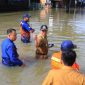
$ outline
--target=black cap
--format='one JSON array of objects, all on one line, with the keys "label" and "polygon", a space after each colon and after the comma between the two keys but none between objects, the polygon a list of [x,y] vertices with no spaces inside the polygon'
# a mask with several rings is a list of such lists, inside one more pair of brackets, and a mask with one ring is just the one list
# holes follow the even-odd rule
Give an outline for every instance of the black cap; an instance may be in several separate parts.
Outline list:
[{"label": "black cap", "polygon": [[42,25],[40,29],[42,31],[47,31],[48,29],[47,25]]},{"label": "black cap", "polygon": [[23,18],[27,18],[25,17],[30,18],[31,17],[30,14],[25,14],[24,13]]}]

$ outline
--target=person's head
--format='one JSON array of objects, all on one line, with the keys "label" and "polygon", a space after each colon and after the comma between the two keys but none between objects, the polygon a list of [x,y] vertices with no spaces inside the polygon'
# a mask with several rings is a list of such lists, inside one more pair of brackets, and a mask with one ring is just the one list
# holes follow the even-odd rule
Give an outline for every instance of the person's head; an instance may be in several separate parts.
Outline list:
[{"label": "person's head", "polygon": [[48,29],[47,25],[42,25],[40,29],[41,32],[43,36],[46,36],[47,34]]},{"label": "person's head", "polygon": [[61,59],[64,65],[68,66],[72,66],[76,60],[76,52],[74,51],[64,51],[63,50]]},{"label": "person's head", "polygon": [[9,39],[13,41],[15,41],[17,38],[16,30],[11,28],[7,30],[7,34]]},{"label": "person's head", "polygon": [[64,40],[61,44],[61,51],[68,51],[72,50],[77,47],[75,44],[72,44],[74,43],[70,40]]},{"label": "person's head", "polygon": [[23,20],[27,22],[29,22],[29,20],[31,16],[28,14],[24,14],[23,16]]}]

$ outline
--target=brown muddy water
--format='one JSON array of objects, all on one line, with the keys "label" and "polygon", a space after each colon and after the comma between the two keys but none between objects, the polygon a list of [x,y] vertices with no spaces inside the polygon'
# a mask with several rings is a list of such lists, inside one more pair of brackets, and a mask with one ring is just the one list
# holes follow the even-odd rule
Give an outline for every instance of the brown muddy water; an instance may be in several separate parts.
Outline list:
[{"label": "brown muddy water", "polygon": [[[62,9],[42,9],[44,10],[30,11],[17,12],[7,13],[0,13],[0,46],[3,39],[4,40],[6,37],[6,30],[9,28],[14,28],[17,30],[18,36],[17,34],[17,39],[15,43],[18,49],[18,54],[19,52],[20,57],[26,65],[26,67],[11,67],[11,68],[3,66],[1,63],[1,56],[0,59],[0,85],[41,85],[47,73],[50,69],[50,59],[51,57],[54,52],[60,50],[60,45],[63,40],[65,40],[69,39],[73,41],[77,46],[78,48],[76,49],[77,55],[77,62],[80,66],[80,72],[81,70],[84,74],[85,72],[85,10],[80,9],[76,11],[76,10],[72,13],[64,13],[66,12]],[[49,59],[45,60],[36,60],[35,57],[35,52],[34,41],[32,37],[31,39],[32,43],[25,45],[27,44],[23,44],[20,40],[20,35],[19,28],[20,20],[22,20],[22,15],[25,13],[29,13],[31,14],[31,18],[30,23],[33,29],[34,27],[35,31],[36,29],[35,34],[38,34],[40,30],[39,30],[41,25],[44,24],[48,25],[49,29],[48,33],[48,37],[49,43],[54,43],[55,45],[53,48],[49,49],[49,54],[48,52],[49,58]],[[1,49],[0,50],[0,57],[1,55]],[[0,47],[1,48],[1,45]]]}]

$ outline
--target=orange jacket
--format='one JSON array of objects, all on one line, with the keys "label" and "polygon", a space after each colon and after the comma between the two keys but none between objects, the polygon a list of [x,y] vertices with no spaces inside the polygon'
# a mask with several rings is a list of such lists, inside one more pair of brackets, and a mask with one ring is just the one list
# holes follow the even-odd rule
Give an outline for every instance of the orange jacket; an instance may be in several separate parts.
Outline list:
[{"label": "orange jacket", "polygon": [[74,70],[72,67],[67,66],[63,66],[63,68],[57,70],[55,69],[50,70],[48,74],[42,84],[43,85],[85,85],[85,76],[79,72]]},{"label": "orange jacket", "polygon": [[[51,62],[52,69],[60,69],[63,65],[61,62],[61,58],[62,52],[61,51],[56,53],[55,53],[52,55]],[[72,67],[77,70],[79,70],[79,65],[76,63],[74,63]]]}]

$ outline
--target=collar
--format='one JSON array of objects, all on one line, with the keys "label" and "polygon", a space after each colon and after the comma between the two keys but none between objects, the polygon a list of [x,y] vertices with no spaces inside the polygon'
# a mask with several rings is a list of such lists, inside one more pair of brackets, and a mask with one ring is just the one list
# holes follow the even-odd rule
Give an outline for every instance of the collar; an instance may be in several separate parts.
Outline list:
[{"label": "collar", "polygon": [[62,69],[73,70],[72,66],[65,66],[65,64],[62,68]]},{"label": "collar", "polygon": [[10,41],[13,42],[10,38],[6,38]]},{"label": "collar", "polygon": [[41,36],[43,38],[47,38],[47,36],[44,37],[40,32],[39,36]]}]

